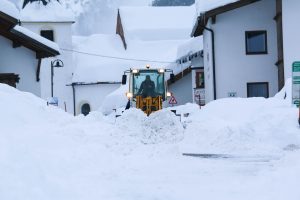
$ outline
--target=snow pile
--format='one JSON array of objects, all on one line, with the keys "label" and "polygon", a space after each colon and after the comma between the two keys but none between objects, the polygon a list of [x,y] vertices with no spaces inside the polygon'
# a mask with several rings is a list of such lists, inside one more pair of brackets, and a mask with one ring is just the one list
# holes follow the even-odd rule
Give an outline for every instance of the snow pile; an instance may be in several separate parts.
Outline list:
[{"label": "snow pile", "polygon": [[298,114],[298,110],[290,106],[290,101],[285,101],[274,98],[267,99],[261,98],[239,99],[241,98],[231,99],[223,99],[210,103],[203,108],[200,112],[192,114],[190,118],[190,124],[187,125],[186,136],[182,147],[184,152],[199,152],[239,154],[252,153],[271,152],[275,154],[282,151],[285,147],[291,144],[300,145],[300,134],[297,134],[299,130],[297,120]]},{"label": "snow pile", "polygon": [[175,116],[172,112],[165,110],[159,111],[152,114],[148,117],[140,110],[133,108],[125,111],[122,116],[118,118],[116,124],[120,129],[124,131],[122,134],[128,134],[131,136],[139,138],[141,142],[145,144],[171,143],[177,143],[183,139],[183,129],[182,125],[179,120],[179,118]]},{"label": "snow pile", "polygon": [[[280,92],[278,92],[275,96],[275,98],[281,99],[283,99],[281,100],[286,99],[288,103],[292,102],[292,78],[290,78],[286,80],[285,85]],[[291,102],[288,102],[289,101]]]},{"label": "snow pile", "polygon": [[[0,139],[0,199],[10,200],[29,199],[35,200],[66,199],[78,200],[85,199],[130,200],[135,199],[180,200],[184,199],[199,200],[199,194],[206,199],[242,200],[263,199],[281,200],[285,199],[298,200],[300,196],[298,187],[300,163],[299,159],[300,136],[297,121],[298,109],[291,107],[289,99],[284,100],[276,98],[266,99],[261,98],[245,99],[223,99],[209,104],[201,111],[194,103],[175,108],[182,113],[190,112],[185,131],[175,114],[165,110],[154,113],[148,117],[140,110],[130,109],[114,121],[98,112],[94,112],[87,116],[74,117],[52,106],[46,106],[46,102],[28,93],[24,93],[0,83],[0,120],[1,124]],[[215,159],[207,159],[184,157],[181,153],[222,153],[238,154],[241,158]],[[268,158],[264,155],[275,155]]]},{"label": "snow pile", "polygon": [[206,12],[223,6],[227,5],[231,3],[234,3],[240,0],[208,0],[210,1],[204,0],[196,0],[196,7],[198,15],[202,14]]},{"label": "snow pile", "polygon": [[24,22],[74,22],[75,20],[73,14],[70,10],[64,8],[62,4],[57,1],[49,1],[45,7],[41,1],[36,1],[32,2],[29,2],[22,11],[21,9],[20,16],[20,20]]},{"label": "snow pile", "polygon": [[59,46],[55,43],[35,33],[25,28],[18,25],[16,25],[13,29],[13,31],[15,31],[23,34],[37,41],[38,42],[47,46],[58,52],[60,52]]},{"label": "snow pile", "polygon": [[127,97],[126,96],[126,92],[128,92],[128,85],[123,85],[118,89],[116,90],[110,94],[105,97],[102,104],[100,108],[100,112],[106,115],[110,114],[114,109],[123,108],[125,108],[128,101]]},{"label": "snow pile", "polygon": [[195,7],[191,6],[165,7],[153,7],[149,6],[147,7],[120,7],[119,10],[123,27],[126,40],[129,39],[135,39],[147,41],[148,40],[170,40],[187,39],[189,36],[193,26],[193,20],[195,16]]},{"label": "snow pile", "polygon": [[19,12],[15,5],[7,0],[1,0],[0,3],[0,12],[2,12],[16,19],[20,18],[19,17]]}]

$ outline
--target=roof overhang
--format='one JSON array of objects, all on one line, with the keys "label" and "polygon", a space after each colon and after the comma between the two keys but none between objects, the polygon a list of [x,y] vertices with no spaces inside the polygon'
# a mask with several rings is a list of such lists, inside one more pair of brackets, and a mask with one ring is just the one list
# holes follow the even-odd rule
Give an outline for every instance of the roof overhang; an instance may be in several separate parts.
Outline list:
[{"label": "roof overhang", "polygon": [[73,24],[76,22],[74,21],[36,21],[22,20],[23,19],[19,20],[22,22],[20,23],[29,23],[27,24],[31,23],[35,24],[33,23],[45,23],[48,24],[46,23],[50,24],[49,23],[64,24],[62,23],[67,24],[65,23]]},{"label": "roof overhang", "polygon": [[16,25],[18,24],[18,19],[16,19],[10,16],[5,13],[0,11],[0,22],[1,28],[7,29],[11,29],[12,28]]},{"label": "roof overhang", "polygon": [[206,25],[209,19],[223,13],[239,8],[256,2],[260,1],[262,0],[239,0],[239,1],[218,7],[214,9],[201,13],[198,17],[192,31],[191,36],[195,37],[203,34],[204,28]]},{"label": "roof overhang", "polygon": [[61,54],[56,50],[26,35],[14,29],[11,29],[10,31],[13,35],[14,39],[18,41],[21,45],[36,52],[36,58],[42,58],[53,57]]},{"label": "roof overhang", "polygon": [[13,43],[13,47],[16,47],[23,46],[35,52],[36,52],[36,57],[39,58],[43,58],[52,57],[56,56],[60,54],[57,50],[53,49],[42,43],[24,34],[13,29],[18,23],[18,19],[16,19],[0,11],[0,35],[12,41]]}]

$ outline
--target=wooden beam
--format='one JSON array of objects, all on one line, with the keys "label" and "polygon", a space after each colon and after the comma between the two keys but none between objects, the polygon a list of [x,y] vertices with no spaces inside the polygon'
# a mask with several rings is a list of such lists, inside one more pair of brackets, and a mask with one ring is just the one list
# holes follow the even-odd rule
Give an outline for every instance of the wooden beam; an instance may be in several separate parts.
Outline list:
[{"label": "wooden beam", "polygon": [[13,48],[16,48],[21,47],[21,43],[15,40],[13,40],[12,43]]},{"label": "wooden beam", "polygon": [[39,82],[40,80],[40,71],[42,59],[40,59],[42,58],[38,59],[38,62],[36,74],[36,81]]}]

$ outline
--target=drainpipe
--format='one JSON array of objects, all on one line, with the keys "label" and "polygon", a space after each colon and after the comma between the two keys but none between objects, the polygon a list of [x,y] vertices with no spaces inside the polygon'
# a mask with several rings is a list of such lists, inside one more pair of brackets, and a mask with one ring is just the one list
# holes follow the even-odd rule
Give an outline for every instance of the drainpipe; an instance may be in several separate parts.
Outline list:
[{"label": "drainpipe", "polygon": [[216,100],[216,95],[217,97],[216,92],[217,94],[216,89],[216,72],[215,68],[216,70],[215,57],[215,38],[214,31],[212,29],[208,28],[207,27],[202,25],[199,23],[198,25],[204,29],[210,32],[212,37],[212,60],[213,64],[212,62],[213,66],[212,65],[213,69],[213,77],[214,93],[214,100]]},{"label": "drainpipe", "polygon": [[74,116],[76,116],[76,95],[75,88],[75,84],[72,84],[73,96],[73,102]]}]

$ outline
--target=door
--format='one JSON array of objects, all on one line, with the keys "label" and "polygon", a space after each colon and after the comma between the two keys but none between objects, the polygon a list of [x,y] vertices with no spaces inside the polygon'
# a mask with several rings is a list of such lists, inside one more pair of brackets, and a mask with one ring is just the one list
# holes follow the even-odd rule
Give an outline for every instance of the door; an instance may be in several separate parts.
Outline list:
[{"label": "door", "polygon": [[247,96],[250,97],[263,97],[268,98],[269,96],[269,86],[268,82],[260,82],[258,83],[247,83]]}]

